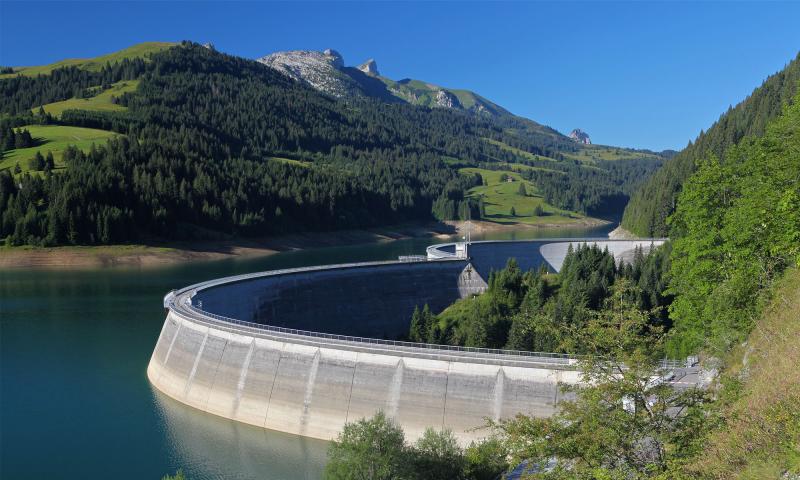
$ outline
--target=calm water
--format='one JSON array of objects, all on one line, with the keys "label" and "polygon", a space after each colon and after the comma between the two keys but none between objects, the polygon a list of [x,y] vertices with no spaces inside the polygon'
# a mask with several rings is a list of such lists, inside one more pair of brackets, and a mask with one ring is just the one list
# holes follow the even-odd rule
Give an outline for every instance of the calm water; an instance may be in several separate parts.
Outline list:
[{"label": "calm water", "polygon": [[[123,479],[159,479],[181,467],[191,480],[214,479],[319,479],[326,459],[326,443],[228,421],[187,407],[151,389],[145,371],[165,317],[161,302],[164,292],[210,278],[271,269],[344,262],[395,259],[398,255],[422,254],[433,239],[412,239],[380,244],[315,249],[247,260],[227,260],[190,265],[143,269],[121,268],[77,271],[0,271],[0,479],[83,478],[107,476]],[[513,239],[559,237],[604,236],[612,227],[589,229],[526,230],[496,233],[473,239]]]}]

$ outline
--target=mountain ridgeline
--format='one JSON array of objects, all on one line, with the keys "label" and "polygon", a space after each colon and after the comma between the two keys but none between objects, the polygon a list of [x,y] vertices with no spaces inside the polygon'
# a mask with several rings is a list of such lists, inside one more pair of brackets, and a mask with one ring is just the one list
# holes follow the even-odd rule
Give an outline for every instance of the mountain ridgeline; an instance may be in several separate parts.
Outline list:
[{"label": "mountain ridgeline", "polygon": [[[0,163],[0,238],[13,245],[107,244],[160,238],[181,239],[268,235],[296,231],[366,227],[414,220],[455,219],[472,209],[473,218],[480,214],[479,199],[467,197],[466,192],[481,182],[480,176],[459,173],[462,167],[511,165],[548,175],[531,174],[547,200],[562,208],[585,213],[606,210],[661,163],[661,157],[650,152],[608,148],[587,150],[559,133],[513,115],[497,117],[451,108],[433,108],[364,96],[337,98],[257,62],[228,55],[188,42],[143,56],[125,58],[90,69],[70,65],[37,75],[7,75],[0,80],[0,132],[30,128],[66,128],[111,135],[105,144],[66,146],[44,172],[36,162],[21,163],[17,160],[40,152],[43,157],[54,144],[46,138],[34,138],[34,147],[4,150]],[[568,195],[551,195],[551,183],[574,177],[577,187]],[[531,168],[545,161],[547,167]]]},{"label": "mountain ridgeline", "polygon": [[781,113],[785,105],[792,101],[800,83],[800,54],[782,70],[771,76],[746,99],[723,114],[718,121],[674,157],[666,162],[663,167],[648,179],[632,196],[625,210],[622,225],[628,230],[641,236],[669,236],[670,230],[667,219],[674,212],[678,196],[685,182],[697,168],[699,162],[710,155],[725,163],[728,149],[745,137],[763,135],[767,124]]}]

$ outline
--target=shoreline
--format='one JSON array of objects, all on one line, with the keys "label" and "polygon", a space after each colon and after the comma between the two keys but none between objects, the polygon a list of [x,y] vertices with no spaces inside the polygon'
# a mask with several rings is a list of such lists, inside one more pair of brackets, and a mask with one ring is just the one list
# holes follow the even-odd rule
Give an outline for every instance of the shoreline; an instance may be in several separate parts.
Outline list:
[{"label": "shoreline", "polygon": [[[592,228],[610,224],[615,222],[607,220],[589,217],[584,217],[568,222],[532,224],[520,223],[505,224],[482,220],[471,220],[471,229],[472,233],[482,233],[509,230],[549,229],[570,228]],[[453,226],[459,234],[464,232],[465,221],[446,221],[443,223]]]},{"label": "shoreline", "polygon": [[[417,238],[447,239],[464,231],[465,221],[445,221],[441,222],[413,223],[363,229],[326,232],[308,232],[261,238],[214,241],[195,241],[157,242],[137,244],[86,246],[34,247],[27,246],[13,247],[0,247],[0,269],[87,269],[109,267],[157,267],[191,262],[260,257],[282,252],[328,247],[387,242],[404,239]],[[612,223],[604,220],[584,218],[576,222],[534,225],[526,224],[500,224],[484,221],[472,221],[472,233],[481,233],[497,231],[548,228],[585,227],[589,228]]]}]

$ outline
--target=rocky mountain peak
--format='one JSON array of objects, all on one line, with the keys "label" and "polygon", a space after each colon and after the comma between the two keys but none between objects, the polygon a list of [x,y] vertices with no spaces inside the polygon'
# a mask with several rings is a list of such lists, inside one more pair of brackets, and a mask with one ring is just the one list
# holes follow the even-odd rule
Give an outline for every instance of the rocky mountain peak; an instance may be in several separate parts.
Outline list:
[{"label": "rocky mountain peak", "polygon": [[337,51],[333,49],[327,49],[322,53],[327,57],[329,57],[331,62],[334,67],[339,68],[344,68],[344,61],[342,55]]},{"label": "rocky mountain peak", "polygon": [[316,89],[337,97],[350,97],[359,94],[359,87],[352,79],[343,73],[344,63],[342,55],[333,49],[328,49],[323,52],[302,50],[293,51],[277,52],[267,55],[258,59],[259,62],[277,70],[293,79],[306,83]]},{"label": "rocky mountain peak", "polygon": [[278,71],[291,78],[332,96],[346,99],[351,98],[368,97],[377,98],[390,103],[407,103],[415,105],[462,110],[477,115],[485,115],[490,117],[511,115],[508,111],[472,92],[464,91],[457,96],[449,89],[430,83],[406,78],[395,82],[380,75],[376,60],[369,59],[357,67],[345,66],[343,56],[333,48],[322,51],[301,50],[277,52],[258,58],[259,62]]},{"label": "rocky mountain peak", "polygon": [[571,139],[579,143],[586,144],[590,144],[592,143],[588,134],[580,129],[575,129],[568,135]]},{"label": "rocky mountain peak", "polygon": [[378,71],[377,62],[373,59],[368,59],[367,61],[358,66],[359,70],[369,75],[374,76],[378,76],[380,75]]}]

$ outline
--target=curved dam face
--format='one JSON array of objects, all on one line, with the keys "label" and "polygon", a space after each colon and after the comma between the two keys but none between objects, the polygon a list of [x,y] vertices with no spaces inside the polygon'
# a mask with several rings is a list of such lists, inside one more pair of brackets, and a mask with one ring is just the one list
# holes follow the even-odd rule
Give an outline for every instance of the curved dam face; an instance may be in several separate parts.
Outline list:
[{"label": "curved dam face", "polygon": [[[666,239],[612,240],[603,238],[567,239],[493,241],[480,241],[471,243],[466,254],[477,272],[487,279],[490,271],[504,268],[509,258],[515,258],[522,271],[538,268],[543,264],[556,272],[560,271],[570,246],[576,248],[582,244],[595,245],[602,249],[607,249],[615,258],[617,262],[631,260],[637,247],[645,251],[663,244]],[[456,251],[456,244],[451,243],[428,246],[427,253],[428,259],[458,258]]]},{"label": "curved dam face", "polygon": [[[577,383],[576,360],[562,355],[415,344],[390,340],[406,334],[413,308],[426,303],[436,312],[458,299],[486,289],[485,272],[504,257],[485,242],[481,247],[470,246],[470,259],[456,258],[454,253],[440,260],[409,262],[381,262],[285,270],[214,280],[169,293],[164,300],[168,314],[146,372],[152,384],[167,395],[200,410],[253,425],[326,440],[335,439],[346,423],[369,417],[381,410],[398,421],[411,441],[419,437],[427,427],[450,428],[462,444],[486,436],[486,430],[473,430],[485,424],[485,418],[502,419],[521,413],[537,416],[552,415],[560,398],[559,383]],[[525,268],[535,267],[545,261],[538,246],[497,242],[516,252]]]}]

